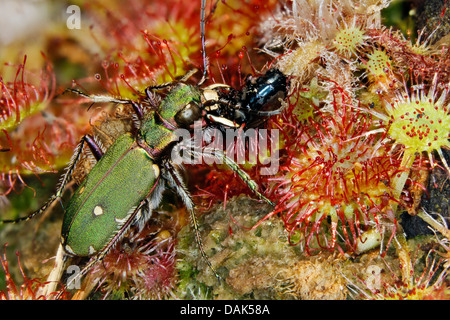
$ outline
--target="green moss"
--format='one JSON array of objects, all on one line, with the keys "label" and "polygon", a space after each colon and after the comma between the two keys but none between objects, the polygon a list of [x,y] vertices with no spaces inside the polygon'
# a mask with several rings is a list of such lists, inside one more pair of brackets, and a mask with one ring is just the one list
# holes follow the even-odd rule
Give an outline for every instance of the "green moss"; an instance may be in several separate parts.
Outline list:
[{"label": "green moss", "polygon": [[[227,202],[227,207],[218,206],[200,219],[201,234],[205,251],[209,257],[211,263],[223,280],[219,283],[206,263],[201,257],[198,247],[192,236],[192,232],[188,226],[179,233],[179,245],[177,249],[183,262],[177,265],[181,281],[178,291],[181,298],[191,298],[192,296],[186,288],[208,288],[210,297],[217,299],[246,299],[250,298],[263,299],[281,299],[287,297],[283,290],[283,285],[279,285],[275,275],[287,268],[299,258],[297,246],[290,246],[288,242],[288,236],[281,221],[277,219],[268,219],[255,229],[251,228],[271,210],[271,206],[244,196],[234,198]],[[219,243],[217,240],[216,233],[221,235]],[[253,283],[254,278],[260,279]]]}]

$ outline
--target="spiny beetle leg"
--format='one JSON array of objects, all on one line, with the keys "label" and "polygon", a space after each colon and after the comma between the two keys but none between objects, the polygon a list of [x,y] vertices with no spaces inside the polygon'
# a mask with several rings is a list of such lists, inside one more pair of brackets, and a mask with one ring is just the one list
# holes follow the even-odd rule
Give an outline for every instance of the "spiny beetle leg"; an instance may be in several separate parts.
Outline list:
[{"label": "spiny beetle leg", "polygon": [[186,73],[180,80],[177,80],[157,85],[148,86],[145,90],[146,96],[151,99],[153,95],[152,92],[154,90],[159,90],[168,88],[172,87],[176,84],[182,82],[180,83],[185,83],[190,77],[198,71],[198,69],[194,68]]},{"label": "spiny beetle leg", "polygon": [[[56,292],[56,289],[60,279],[61,279],[63,273],[66,260],[67,256],[61,244],[60,244],[55,258],[55,262],[53,268],[48,277],[44,287],[39,288],[37,295],[38,297],[40,296],[49,297],[52,293]],[[61,295],[64,291],[62,288],[58,296]]]},{"label": "spiny beetle leg", "polygon": [[[122,99],[118,99],[111,97],[100,95],[89,95],[82,92],[76,89],[69,88],[64,91],[65,92],[71,92],[75,93],[92,101],[92,103],[110,103],[127,104],[131,104],[136,115],[141,122],[143,118],[143,112],[141,107],[140,104],[132,100]],[[154,100],[153,95],[150,96],[146,88],[146,93],[148,98],[152,101]]]},{"label": "spiny beetle leg", "polygon": [[164,170],[162,171],[165,176],[165,178],[170,184],[176,188],[177,192],[180,196],[185,205],[185,206],[188,211],[191,218],[191,222],[194,230],[197,244],[200,250],[202,256],[206,263],[220,283],[221,282],[221,278],[212,265],[205,251],[202,243],[201,236],[199,231],[199,227],[195,212],[194,204],[185,185],[184,184],[177,170],[171,162],[168,160],[164,162]]},{"label": "spiny beetle leg", "polygon": [[[266,202],[272,206],[276,205],[270,200],[258,191],[258,184],[254,181],[251,178],[245,171],[241,169],[237,163],[226,155],[223,151],[217,149],[205,148],[201,151],[201,156],[210,158],[215,159],[221,160],[232,170],[233,170],[250,189],[254,193],[262,200]],[[189,151],[194,158],[200,156],[198,152],[191,150],[187,150],[188,153]]]},{"label": "spiny beetle leg", "polygon": [[90,135],[86,135],[81,138],[80,142],[77,147],[75,152],[72,157],[70,164],[67,169],[61,180],[60,184],[56,193],[56,198],[61,198],[64,189],[68,182],[71,178],[76,165],[81,157],[83,150],[85,144],[87,144],[97,161],[102,157],[103,153],[102,149],[98,145]]},{"label": "spiny beetle leg", "polygon": [[86,142],[86,138],[84,136],[78,145],[74,154],[71,159],[70,164],[65,173],[61,179],[60,184],[55,194],[51,196],[49,200],[39,209],[26,216],[13,219],[0,220],[0,223],[17,223],[30,220],[36,216],[45,212],[54,202],[56,200],[61,198],[65,187],[70,179],[76,164],[79,159],[83,149],[83,147]]},{"label": "spiny beetle leg", "polygon": [[13,219],[0,220],[0,224],[3,223],[17,223],[30,220],[36,216],[41,214],[45,212],[55,201],[61,198],[65,188],[67,184],[70,180],[75,167],[80,158],[85,144],[87,144],[97,161],[100,159],[104,152],[101,149],[90,135],[84,135],[80,141],[65,173],[62,177],[59,185],[55,194],[51,196],[47,202],[39,209],[26,216]]},{"label": "spiny beetle leg", "polygon": [[205,26],[206,22],[205,17],[205,12],[206,0],[202,0],[201,3],[201,17],[200,21],[201,33],[201,44],[202,48],[203,68],[203,74],[202,78],[199,83],[198,86],[202,85],[207,79],[208,73],[208,59],[206,54],[205,35]]}]

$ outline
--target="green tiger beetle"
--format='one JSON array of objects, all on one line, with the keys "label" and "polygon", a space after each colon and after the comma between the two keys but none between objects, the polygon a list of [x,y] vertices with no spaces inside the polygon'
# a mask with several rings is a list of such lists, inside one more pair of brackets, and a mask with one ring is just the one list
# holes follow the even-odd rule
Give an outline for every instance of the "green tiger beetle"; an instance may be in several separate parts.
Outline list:
[{"label": "green tiger beetle", "polygon": [[[85,135],[78,145],[55,193],[40,209],[25,217],[14,220],[3,220],[4,223],[28,220],[49,208],[51,204],[60,199],[86,146],[90,149],[97,162],[78,187],[66,206],[61,231],[61,240],[56,259],[55,266],[48,279],[49,284],[41,294],[53,293],[63,272],[65,260],[71,256],[85,257],[96,256],[78,275],[81,276],[96,262],[101,260],[123,235],[130,226],[135,225],[143,226],[150,218],[152,210],[159,206],[166,183],[174,188],[182,200],[189,213],[196,239],[202,256],[215,275],[221,281],[203,249],[193,202],[180,174],[178,166],[170,159],[170,152],[179,141],[175,131],[180,128],[190,128],[197,121],[203,119],[211,125],[237,127],[249,119],[272,115],[279,112],[281,104],[280,100],[286,98],[288,82],[287,78],[276,69],[271,69],[264,75],[256,79],[249,80],[241,91],[230,89],[228,85],[216,84],[201,89],[207,77],[208,65],[205,48],[205,0],[201,0],[201,38],[203,54],[203,77],[197,85],[189,85],[185,83],[196,70],[191,71],[179,81],[148,87],[145,91],[148,104],[152,104],[155,90],[168,89],[168,93],[162,101],[145,112],[140,102],[102,96],[86,95],[78,91],[68,89],[88,98],[93,102],[110,102],[120,104],[131,104],[138,120],[136,134],[125,133],[118,137],[104,153],[91,135]],[[210,156],[222,159],[248,186],[259,198],[273,205],[271,201],[258,192],[257,185],[232,159],[227,157],[222,150],[209,150]],[[275,97],[276,107],[268,111],[263,109]]]}]

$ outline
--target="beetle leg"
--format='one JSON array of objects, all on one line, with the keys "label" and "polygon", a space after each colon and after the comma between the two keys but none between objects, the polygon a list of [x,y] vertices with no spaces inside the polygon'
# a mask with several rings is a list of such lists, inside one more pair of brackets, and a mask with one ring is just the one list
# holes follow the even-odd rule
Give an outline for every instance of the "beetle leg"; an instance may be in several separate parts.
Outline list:
[{"label": "beetle leg", "polygon": [[158,208],[162,198],[162,194],[164,190],[164,183],[163,179],[158,179],[153,190],[151,194],[148,198],[144,200],[144,204],[142,206],[140,213],[136,215],[134,224],[138,225],[139,230],[142,230],[145,225],[152,215],[152,211]]},{"label": "beetle leg", "polygon": [[79,90],[71,88],[67,88],[69,89],[65,89],[64,93],[67,92],[71,92],[75,93],[80,96],[81,96],[90,100],[94,103],[113,103],[124,104],[128,104],[132,101],[131,100],[125,99],[117,99],[110,96],[102,95],[92,95],[86,94],[82,92]]},{"label": "beetle leg", "polygon": [[172,163],[168,160],[163,163],[164,168],[163,173],[168,182],[176,188],[177,192],[180,196],[188,211],[191,218],[191,222],[195,233],[196,241],[200,250],[201,254],[208,266],[212,271],[220,283],[221,279],[209,260],[208,256],[204,250],[199,230],[199,227],[196,215],[195,213],[194,204],[184,183],[179,173]]},{"label": "beetle leg", "polygon": [[209,14],[206,18],[205,15],[206,0],[202,0],[201,3],[201,15],[200,19],[201,37],[202,56],[203,60],[203,74],[201,79],[197,85],[200,86],[208,79],[208,74],[209,60],[206,53],[205,28],[206,22],[209,18],[213,11],[214,12],[217,6],[218,0],[215,3],[212,8],[210,15]]},{"label": "beetle leg", "polygon": [[[56,193],[52,195],[48,201],[39,209],[26,216],[8,220],[0,220],[0,224],[3,223],[17,223],[29,220],[38,215],[43,213],[57,200],[61,198],[64,191],[65,187],[70,180],[76,164],[81,156],[84,145],[86,143],[92,147],[95,143],[92,137],[85,135],[81,140],[77,147],[75,152],[71,158],[70,163],[61,179],[58,187]],[[96,156],[94,150],[93,154]]]},{"label": "beetle leg", "polygon": [[102,157],[103,153],[102,149],[101,149],[90,135],[86,135],[81,138],[79,145],[77,147],[75,152],[65,173],[62,178],[56,194],[55,193],[56,198],[61,198],[64,189],[68,182],[71,178],[76,165],[80,158],[85,144],[87,144],[97,161]]},{"label": "beetle leg", "polygon": [[158,90],[167,88],[172,86],[177,82],[175,81],[170,81],[172,82],[162,83],[164,84],[154,85],[148,86],[145,90],[147,96],[151,95],[148,93],[151,92],[153,90]]},{"label": "beetle leg", "polygon": [[[220,160],[238,175],[241,179],[252,191],[254,193],[262,200],[273,206],[275,205],[274,203],[258,191],[258,184],[254,181],[251,178],[245,171],[241,169],[237,163],[226,155],[223,151],[216,149],[208,148],[204,148],[201,152],[201,156],[205,157],[209,157]],[[190,152],[192,156],[199,156],[197,151],[191,150],[187,150],[187,152]]]},{"label": "beetle leg", "polygon": [[[146,87],[145,92],[146,96],[151,99],[153,95],[152,91],[155,90],[159,90],[168,88],[173,86],[180,81],[171,81],[161,84],[157,85],[153,85]],[[184,79],[185,75],[183,78]],[[188,73],[189,75],[189,72]]]},{"label": "beetle leg", "polygon": [[87,263],[87,265],[83,267],[83,269],[73,277],[70,280],[66,285],[66,287],[71,285],[77,281],[80,281],[81,277],[85,275],[94,265],[96,263],[102,260],[112,247],[118,242],[128,229],[131,225],[135,223],[136,219],[139,215],[140,211],[144,209],[144,206],[149,206],[147,207],[151,212],[152,204],[149,205],[147,199],[145,199],[140,202],[140,204],[132,210],[130,215],[121,227],[103,249]]},{"label": "beetle leg", "polygon": [[85,135],[82,139],[88,146],[93,155],[98,162],[102,156],[104,153],[102,149],[94,139],[93,137],[89,135]]},{"label": "beetle leg", "polygon": [[149,86],[145,89],[146,96],[151,99],[153,95],[152,91],[155,90],[165,89],[171,87],[180,82],[184,83],[185,82],[194,74],[199,70],[195,68],[186,73],[181,79],[157,85],[153,85]]},{"label": "beetle leg", "polygon": [[[140,104],[132,100],[122,99],[117,99],[112,97],[101,95],[89,95],[82,92],[76,89],[68,88],[63,92],[72,92],[76,94],[91,100],[92,104],[97,103],[108,103],[127,104],[131,105],[139,121],[142,121],[143,117],[143,113],[142,108]],[[153,94],[151,94],[149,90],[152,88],[156,88],[161,86],[156,86],[152,87],[148,87],[146,90],[146,94],[149,100],[152,105],[156,102]],[[160,87],[169,86],[169,84],[164,84]],[[139,129],[139,126],[135,124],[136,129]]]}]

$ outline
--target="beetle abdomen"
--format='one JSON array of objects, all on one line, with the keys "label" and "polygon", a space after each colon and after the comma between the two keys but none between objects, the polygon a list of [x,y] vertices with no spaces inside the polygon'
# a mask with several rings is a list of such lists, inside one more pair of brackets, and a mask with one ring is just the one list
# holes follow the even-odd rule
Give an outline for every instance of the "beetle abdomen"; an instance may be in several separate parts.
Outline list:
[{"label": "beetle abdomen", "polygon": [[102,250],[128,219],[133,210],[137,206],[150,194],[159,174],[159,170],[145,150],[137,145],[134,138],[129,134],[124,134],[116,140],[94,167],[75,193],[69,202],[65,214],[61,233],[63,246],[68,253],[79,256],[86,256],[94,254]]}]

